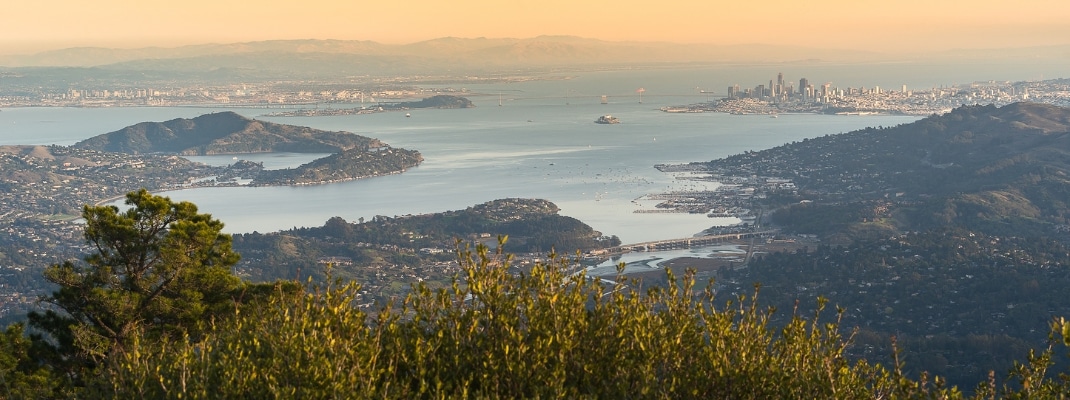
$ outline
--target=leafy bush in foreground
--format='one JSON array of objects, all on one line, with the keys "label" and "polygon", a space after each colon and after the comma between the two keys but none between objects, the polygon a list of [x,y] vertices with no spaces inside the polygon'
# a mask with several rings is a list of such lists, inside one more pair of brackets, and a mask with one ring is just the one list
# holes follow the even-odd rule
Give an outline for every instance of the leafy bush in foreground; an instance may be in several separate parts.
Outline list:
[{"label": "leafy bush in foreground", "polygon": [[[352,305],[359,285],[339,282],[311,286],[302,294],[281,294],[265,304],[244,306],[208,331],[201,341],[138,343],[110,359],[94,394],[110,397],[189,398],[615,398],[960,398],[959,391],[942,388],[939,379],[913,381],[881,366],[847,360],[843,352],[850,339],[841,335],[837,324],[820,324],[816,318],[795,317],[777,333],[767,325],[771,311],[758,309],[752,296],[716,308],[709,290],[695,296],[691,274],[666,287],[640,291],[634,282],[619,281],[610,284],[566,273],[568,263],[556,258],[524,275],[510,274],[509,258],[480,248],[459,253],[465,275],[449,289],[433,291],[420,287],[396,308],[386,307],[372,317]],[[1005,397],[1042,397],[1068,394],[1066,383],[1043,379],[1051,349],[1012,373],[1023,385],[1019,391],[1004,389]],[[994,384],[980,386],[978,396],[995,395]],[[1060,324],[1058,334],[1070,335],[1069,325]]]}]

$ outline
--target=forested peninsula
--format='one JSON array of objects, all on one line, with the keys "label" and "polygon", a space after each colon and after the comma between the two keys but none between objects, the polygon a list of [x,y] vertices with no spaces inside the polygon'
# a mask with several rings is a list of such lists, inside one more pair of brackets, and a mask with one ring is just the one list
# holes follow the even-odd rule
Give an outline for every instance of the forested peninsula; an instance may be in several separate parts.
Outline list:
[{"label": "forested peninsula", "polygon": [[387,148],[375,151],[366,151],[358,149],[345,150],[291,169],[271,170],[262,170],[250,184],[257,186],[293,185],[321,184],[341,182],[389,174],[400,173],[421,163],[423,159],[419,152],[412,150]]},{"label": "forested peninsula", "polygon": [[601,249],[621,244],[618,238],[605,235],[577,219],[559,214],[559,207],[548,200],[511,198],[490,201],[463,209],[421,215],[377,216],[369,220],[347,221],[340,217],[333,217],[319,227],[297,228],[269,233],[250,233],[234,235],[234,248],[244,256],[235,268],[243,277],[255,281],[267,281],[290,278],[303,274],[322,278],[325,265],[330,263],[336,276],[353,279],[363,284],[366,290],[360,297],[362,304],[383,303],[411,292],[409,287],[422,282],[434,288],[447,287],[452,276],[460,271],[455,252],[459,239],[465,243],[482,243],[496,247],[498,238],[509,237],[502,249],[514,255],[514,266],[528,268],[541,256],[556,249],[563,254]]}]

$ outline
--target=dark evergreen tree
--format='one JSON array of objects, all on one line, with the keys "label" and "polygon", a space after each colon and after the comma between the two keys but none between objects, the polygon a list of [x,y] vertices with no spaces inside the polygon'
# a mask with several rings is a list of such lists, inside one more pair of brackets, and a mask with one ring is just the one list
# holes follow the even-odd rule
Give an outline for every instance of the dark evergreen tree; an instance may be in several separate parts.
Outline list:
[{"label": "dark evergreen tree", "polygon": [[29,315],[32,325],[50,334],[62,359],[71,366],[93,365],[114,352],[122,351],[134,337],[156,338],[200,333],[213,313],[226,310],[241,282],[230,270],[240,256],[231,250],[231,236],[220,233],[224,224],[207,214],[198,213],[196,206],[188,202],[175,203],[166,197],[156,196],[143,189],[126,195],[126,204],[132,208],[122,211],[116,206],[84,206],[82,216],[86,221],[85,238],[93,250],[81,263],[67,262],[47,268],[44,277],[60,287],[45,299],[56,309]]}]

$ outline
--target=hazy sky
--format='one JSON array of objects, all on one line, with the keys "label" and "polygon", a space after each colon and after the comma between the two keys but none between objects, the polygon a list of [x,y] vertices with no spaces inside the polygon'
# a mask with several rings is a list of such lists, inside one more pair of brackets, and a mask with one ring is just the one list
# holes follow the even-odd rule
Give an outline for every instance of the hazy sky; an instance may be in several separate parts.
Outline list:
[{"label": "hazy sky", "polygon": [[440,37],[531,37],[541,35],[570,35],[609,40],[736,44],[763,43],[895,52],[911,49],[928,50],[1062,44],[1070,43],[1070,5],[1064,0],[751,0],[611,0],[420,0],[392,1],[318,0],[38,0],[30,1],[5,1],[0,8],[0,54],[25,53],[74,46],[138,47],[280,39],[351,39],[395,43],[408,43]]}]

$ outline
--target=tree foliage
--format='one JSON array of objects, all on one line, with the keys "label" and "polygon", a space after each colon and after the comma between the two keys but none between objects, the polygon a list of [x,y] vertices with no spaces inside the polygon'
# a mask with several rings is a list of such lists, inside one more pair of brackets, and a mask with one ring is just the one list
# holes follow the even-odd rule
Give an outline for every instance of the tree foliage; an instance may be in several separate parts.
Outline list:
[{"label": "tree foliage", "polygon": [[184,334],[199,334],[208,316],[227,309],[233,292],[242,282],[230,273],[230,267],[238,261],[239,255],[231,250],[231,236],[220,233],[224,225],[209,215],[198,213],[196,206],[188,202],[173,203],[168,197],[155,196],[143,189],[126,195],[126,204],[131,207],[123,212],[116,206],[85,206],[82,215],[86,222],[84,237],[92,250],[83,263],[67,262],[50,267],[45,272],[46,278],[60,287],[44,300],[55,306],[54,310],[31,314],[30,320],[33,325],[51,334],[63,355],[97,361],[114,352],[123,350],[135,337],[180,336]]},{"label": "tree foliage", "polygon": [[173,342],[139,343],[110,365],[101,396],[167,398],[644,398],[848,398],[956,396],[937,382],[912,381],[878,365],[848,361],[843,352],[850,339],[839,332],[838,324],[798,315],[778,331],[768,325],[771,310],[760,309],[752,297],[742,296],[722,307],[714,306],[711,291],[695,290],[690,274],[664,288],[638,289],[635,282],[622,279],[612,283],[564,273],[568,264],[559,257],[520,276],[509,274],[509,257],[479,249],[460,253],[465,275],[450,288],[434,291],[420,287],[396,308],[388,307],[371,316],[352,305],[359,286],[353,283],[311,284],[303,294],[281,295],[267,304],[246,306],[225,322],[214,325],[201,342],[187,338]]},{"label": "tree foliage", "polygon": [[[277,284],[274,296],[232,308],[231,317],[216,319],[199,335],[166,336],[132,335],[124,348],[98,367],[80,396],[91,398],[731,398],[736,399],[799,398],[964,398],[956,388],[947,388],[940,377],[906,378],[896,352],[891,368],[850,359],[845,352],[854,334],[842,334],[838,318],[826,323],[820,315],[826,300],[818,300],[818,311],[810,317],[795,313],[780,327],[771,326],[772,309],[762,309],[755,296],[740,296],[723,306],[715,304],[712,290],[696,290],[691,273],[679,280],[667,271],[669,285],[642,290],[623,277],[613,283],[569,273],[567,260],[556,257],[521,276],[510,273],[510,257],[480,248],[459,253],[464,272],[450,288],[435,290],[419,287],[403,301],[370,314],[353,304],[361,286],[340,280],[312,283],[297,293]],[[993,377],[977,386],[975,398],[1056,398],[1070,394],[1069,378],[1048,376],[1055,345],[1070,344],[1070,325],[1059,319],[1052,324],[1052,346],[1017,364],[1010,372],[1011,385],[997,387]],[[20,385],[5,388],[11,396],[19,396],[33,378],[47,384],[48,375],[22,362],[0,358],[0,371]],[[29,351],[20,332],[9,333],[2,343],[21,343],[12,353],[21,361]]]},{"label": "tree foliage", "polygon": [[56,375],[48,368],[40,362],[41,342],[33,340],[25,335],[24,327],[20,322],[8,326],[0,335],[0,399],[15,398],[35,399],[68,397],[70,393],[66,391],[65,381]]},{"label": "tree foliage", "polygon": [[[838,307],[834,318],[822,317],[827,300],[819,297],[812,313],[797,305],[786,322],[775,322],[773,309],[760,306],[757,284],[752,296],[738,295],[722,306],[715,298],[713,285],[698,290],[692,272],[679,279],[667,270],[667,285],[642,289],[639,281],[593,279],[574,271],[567,258],[555,256],[518,275],[500,243],[494,255],[484,246],[457,251],[462,272],[449,287],[433,290],[420,284],[401,302],[384,304],[372,314],[357,304],[361,285],[332,279],[297,290],[288,282],[250,287],[248,302],[238,301],[236,293],[246,288],[225,270],[236,261],[220,223],[187,203],[174,203],[143,191],[127,195],[131,209],[121,213],[116,207],[85,207],[87,241],[95,248],[82,265],[67,263],[50,268],[48,276],[62,286],[48,299],[62,311],[34,315],[33,323],[51,334],[59,349],[50,353],[16,324],[0,335],[0,398],[39,397],[133,398],[730,398],[735,399],[800,398],[964,398],[962,393],[939,377],[907,378],[893,341],[891,367],[851,358],[848,349],[856,334],[840,332],[845,310]],[[1050,372],[1057,346],[1070,347],[1070,325],[1061,319],[1051,322],[1050,346],[1011,368],[1008,383],[997,387],[994,374],[975,388],[975,398],[1064,398],[1070,395],[1070,376]],[[52,360],[85,362],[82,369],[51,370]]]}]

